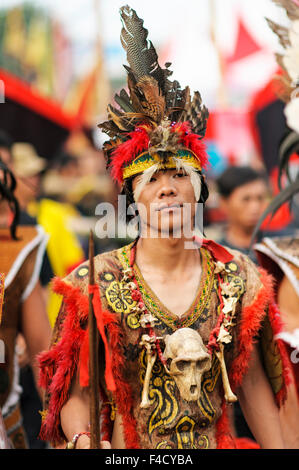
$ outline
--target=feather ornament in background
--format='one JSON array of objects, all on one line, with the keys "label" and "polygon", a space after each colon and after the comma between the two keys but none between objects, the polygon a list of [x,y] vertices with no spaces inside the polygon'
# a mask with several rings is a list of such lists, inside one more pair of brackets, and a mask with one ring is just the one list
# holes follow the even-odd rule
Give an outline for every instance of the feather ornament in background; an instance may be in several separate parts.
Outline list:
[{"label": "feather ornament in background", "polygon": [[[284,50],[281,54],[276,54],[276,58],[283,71],[283,75],[279,77],[281,84],[280,98],[287,103],[284,109],[284,113],[286,117],[289,128],[289,132],[285,135],[280,144],[279,151],[279,168],[278,183],[281,191],[271,202],[260,218],[255,228],[252,238],[252,244],[262,224],[268,216],[273,217],[280,207],[287,202],[291,201],[295,194],[299,193],[299,173],[292,176],[289,168],[291,157],[295,154],[299,157],[299,0],[273,0],[273,2],[284,9],[290,20],[290,26],[287,28],[267,19],[268,25],[277,36]],[[287,182],[282,188],[283,176]]]}]

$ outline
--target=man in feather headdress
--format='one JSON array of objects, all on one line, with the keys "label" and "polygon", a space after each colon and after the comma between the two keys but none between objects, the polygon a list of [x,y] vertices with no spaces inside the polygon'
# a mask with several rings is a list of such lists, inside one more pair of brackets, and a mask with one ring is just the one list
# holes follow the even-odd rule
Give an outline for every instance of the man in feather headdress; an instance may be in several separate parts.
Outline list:
[{"label": "man in feather headdress", "polygon": [[[100,380],[96,391],[101,397],[101,447],[173,449],[233,448],[259,445],[263,448],[284,448],[277,407],[285,400],[287,379],[285,372],[287,363],[280,341],[274,341],[273,334],[279,331],[272,302],[272,285],[264,270],[259,272],[250,260],[238,251],[227,249],[199,235],[195,222],[197,203],[204,204],[208,196],[208,190],[202,171],[208,161],[203,141],[208,114],[197,91],[191,99],[188,87],[182,90],[178,82],[169,80],[170,70],[160,68],[155,50],[147,38],[147,31],[134,11],[127,6],[120,9],[123,22],[121,41],[127,52],[129,94],[123,90],[114,97],[120,108],[108,107],[109,120],[99,126],[111,137],[104,149],[113,178],[120,183],[128,205],[136,202],[140,224],[139,236],[133,242],[119,249],[94,257],[95,285],[89,286],[88,271],[93,265],[85,262],[63,280],[57,278],[53,285],[56,292],[63,295],[63,303],[56,323],[51,349],[40,356],[41,384],[47,389],[41,437],[59,445],[68,441],[68,448],[90,448],[89,409],[89,370],[88,293],[93,292],[93,303],[101,338],[99,349]],[[233,438],[227,413],[227,405],[238,398],[257,443],[241,442]],[[261,359],[257,337],[262,351],[271,351]],[[178,237],[179,230],[184,228],[188,221],[191,226]],[[184,204],[191,210],[184,213]],[[169,229],[165,237],[165,224]]]}]

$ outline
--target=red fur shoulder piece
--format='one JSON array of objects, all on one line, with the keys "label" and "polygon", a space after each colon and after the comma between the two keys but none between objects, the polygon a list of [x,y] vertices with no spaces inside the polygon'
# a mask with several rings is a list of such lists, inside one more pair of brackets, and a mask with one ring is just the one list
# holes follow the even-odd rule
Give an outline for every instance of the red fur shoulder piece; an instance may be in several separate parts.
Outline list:
[{"label": "red fur shoulder piece", "polygon": [[[63,296],[66,312],[65,318],[62,324],[60,338],[57,344],[53,344],[50,350],[39,355],[40,373],[40,385],[45,388],[49,397],[48,408],[45,414],[41,428],[40,437],[57,445],[66,440],[60,425],[60,413],[61,409],[69,397],[70,384],[79,363],[80,350],[85,338],[86,332],[80,325],[80,321],[86,321],[88,317],[88,296],[84,295],[79,288],[65,282],[56,277],[53,282],[53,291]],[[122,333],[114,314],[109,312],[103,312],[103,321],[108,333],[110,343],[113,354],[112,368],[116,385],[115,399],[117,407],[125,423],[125,442],[127,448],[139,448],[139,442],[136,425],[132,412],[132,392],[122,376],[122,372],[124,364],[124,357],[122,353]],[[104,416],[105,425],[104,434],[107,439],[107,416]]]},{"label": "red fur shoulder piece", "polygon": [[[281,339],[275,339],[281,359],[282,363],[283,371],[283,386],[280,391],[276,395],[276,403],[280,406],[284,403],[287,397],[287,386],[291,384],[294,380],[292,370],[292,368],[288,354],[285,344]],[[271,303],[269,307],[269,317],[274,337],[283,330],[283,324],[279,310],[276,304]]]},{"label": "red fur shoulder piece", "polygon": [[[234,389],[241,385],[244,374],[248,371],[249,363],[255,340],[254,339],[258,334],[264,316],[268,313],[273,335],[275,335],[280,331],[282,325],[279,316],[273,309],[273,303],[274,295],[272,278],[263,268],[258,268],[261,275],[261,281],[262,285],[251,305],[245,307],[242,312],[242,316],[239,333],[238,354],[233,363],[229,374],[231,383]],[[284,384],[282,388],[275,396],[277,402],[280,407],[286,396],[286,387],[290,382],[290,370],[286,353],[283,346],[283,342],[278,340],[277,342],[283,365],[283,374]]]},{"label": "red fur shoulder piece", "polygon": [[[232,364],[229,376],[232,388],[235,389],[241,385],[244,375],[248,369],[250,357],[253,349],[254,339],[258,334],[264,317],[268,311],[269,318],[274,337],[282,329],[282,323],[277,308],[273,303],[273,285],[271,276],[263,269],[259,269],[261,276],[261,281],[262,285],[251,305],[247,306],[243,309],[239,335],[238,354]],[[218,449],[224,449],[259,448],[258,444],[250,440],[236,439],[231,435],[230,424],[227,414],[227,407],[223,401],[222,410],[222,414],[216,425],[216,437]],[[280,406],[286,398],[286,394],[287,386],[290,382],[290,368],[288,358],[282,341],[278,340],[277,343],[281,357],[283,366],[283,375],[284,383],[282,388],[275,396],[277,404]]]},{"label": "red fur shoulder piece", "polygon": [[236,445],[235,441],[231,433],[231,428],[230,421],[228,416],[226,403],[223,398],[222,409],[222,414],[218,420],[216,424],[216,435],[217,449],[235,449]]}]

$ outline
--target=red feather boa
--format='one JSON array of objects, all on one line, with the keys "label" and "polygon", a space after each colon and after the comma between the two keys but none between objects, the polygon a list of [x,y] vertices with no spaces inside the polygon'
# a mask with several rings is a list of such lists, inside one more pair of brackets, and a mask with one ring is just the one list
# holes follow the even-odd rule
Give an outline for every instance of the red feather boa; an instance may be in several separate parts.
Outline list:
[{"label": "red feather boa", "polygon": [[[274,295],[272,277],[263,269],[259,268],[261,275],[261,281],[263,286],[259,291],[253,303],[243,309],[239,337],[238,355],[233,362],[230,373],[230,379],[233,387],[236,388],[240,385],[244,376],[248,369],[250,357],[253,350],[254,338],[258,333],[267,307],[269,307],[268,315],[274,336],[282,330],[282,323],[279,315],[273,305],[273,301]],[[282,341],[278,340],[277,343],[282,361],[283,367],[283,379],[284,384],[282,388],[275,396],[276,402],[280,406],[286,398],[286,386],[291,382],[289,361]]]},{"label": "red feather boa", "polygon": [[123,181],[122,172],[123,174],[123,166],[128,163],[140,154],[147,149],[150,141],[148,132],[147,131],[148,128],[144,126],[137,127],[137,129],[130,133],[128,133],[129,139],[125,142],[119,145],[112,153],[112,159],[110,164],[111,170],[111,175],[114,179],[120,183],[124,182]]},{"label": "red feather boa", "polygon": [[[244,376],[248,369],[250,358],[254,345],[254,339],[258,333],[267,308],[269,305],[269,318],[274,336],[282,330],[282,324],[279,313],[276,307],[273,303],[273,285],[271,276],[264,270],[260,268],[262,286],[252,304],[243,309],[239,335],[238,354],[232,364],[229,376],[231,385],[234,390],[241,385]],[[234,438],[231,434],[230,425],[225,402],[223,400],[222,410],[222,414],[216,425],[216,437],[218,449],[231,448],[259,448],[259,445],[250,440]],[[290,363],[282,341],[278,340],[277,343],[283,366],[283,387],[275,396],[278,407],[282,405],[286,397],[287,391],[287,385],[291,382],[290,369]]]},{"label": "red feather boa", "polygon": [[[88,319],[88,296],[83,295],[79,287],[74,287],[57,278],[53,282],[53,290],[57,293],[63,295],[66,309],[66,314],[63,324],[60,341],[49,350],[39,355],[40,373],[40,386],[48,390],[50,398],[47,413],[43,420],[40,435],[42,439],[52,442],[54,445],[62,443],[65,439],[60,424],[60,410],[69,398],[71,381],[79,363],[80,350],[87,332],[81,328],[80,322]],[[107,330],[111,347],[113,351],[112,366],[113,375],[116,384],[115,399],[116,405],[125,425],[124,437],[127,448],[139,448],[139,438],[136,430],[137,424],[133,416],[133,396],[131,388],[123,378],[124,362],[122,332],[117,322],[116,315],[107,311],[103,311],[103,322]],[[104,426],[101,430],[102,438],[107,438],[109,434],[109,429],[107,413],[107,406],[103,410]]]}]

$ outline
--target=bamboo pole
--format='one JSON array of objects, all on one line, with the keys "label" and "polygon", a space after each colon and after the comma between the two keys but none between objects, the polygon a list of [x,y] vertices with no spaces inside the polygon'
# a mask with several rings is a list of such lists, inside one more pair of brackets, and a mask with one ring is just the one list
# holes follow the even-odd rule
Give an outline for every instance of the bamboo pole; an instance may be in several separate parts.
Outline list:
[{"label": "bamboo pole", "polygon": [[[89,384],[90,396],[90,427],[91,439],[90,448],[95,449],[100,449],[100,424],[99,401],[99,367],[98,356],[99,336],[92,302],[93,294],[89,292],[89,313],[88,317],[89,335],[89,343],[90,347],[89,354],[89,374],[90,380]],[[94,285],[95,281],[94,274],[94,243],[92,230],[90,231],[89,246],[89,285]]]}]

